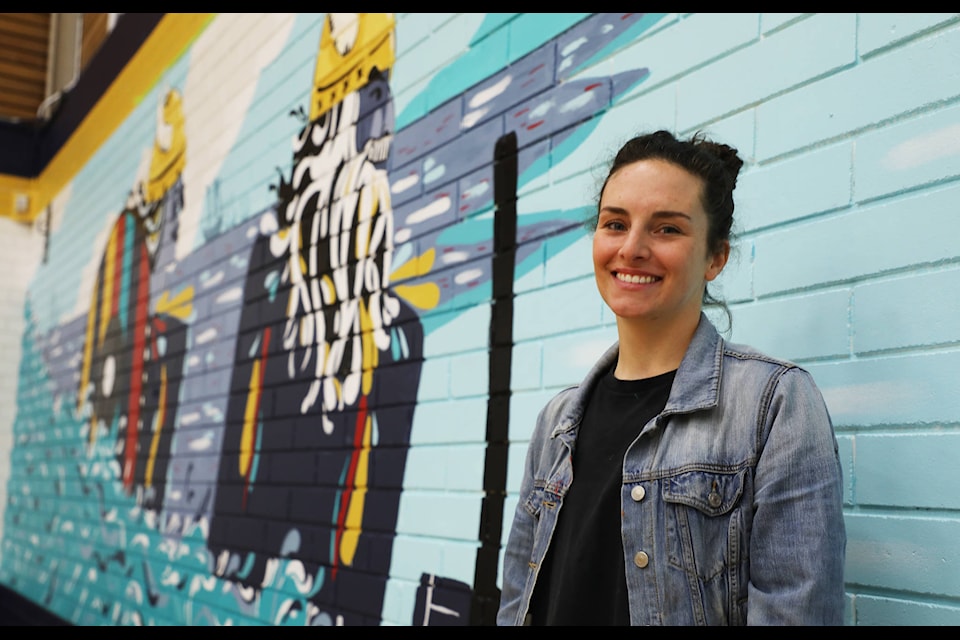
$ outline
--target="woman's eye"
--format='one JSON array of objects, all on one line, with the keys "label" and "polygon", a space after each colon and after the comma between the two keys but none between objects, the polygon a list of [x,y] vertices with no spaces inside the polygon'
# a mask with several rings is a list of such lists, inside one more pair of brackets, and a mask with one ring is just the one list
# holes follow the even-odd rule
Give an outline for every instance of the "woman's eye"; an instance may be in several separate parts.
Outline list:
[{"label": "woman's eye", "polygon": [[604,223],[604,228],[614,231],[621,231],[626,229],[626,226],[621,222],[616,220],[612,220]]},{"label": "woman's eye", "polygon": [[664,234],[670,234],[681,233],[680,229],[676,227],[670,225],[661,227],[658,231]]}]

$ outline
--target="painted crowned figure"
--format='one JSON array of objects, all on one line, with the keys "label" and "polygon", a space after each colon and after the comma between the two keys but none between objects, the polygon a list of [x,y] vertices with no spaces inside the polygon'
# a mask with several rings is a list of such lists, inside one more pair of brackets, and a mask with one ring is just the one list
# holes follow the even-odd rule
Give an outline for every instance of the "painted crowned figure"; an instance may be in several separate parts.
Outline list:
[{"label": "painted crowned figure", "polygon": [[413,309],[391,289],[394,230],[386,166],[395,124],[389,78],[395,55],[393,14],[331,14],[324,21],[308,121],[295,139],[292,169],[279,181],[277,207],[260,220],[260,235],[251,252],[238,335],[218,484],[208,540],[216,575],[243,585],[252,600],[282,565],[302,579],[299,589],[309,600],[311,622],[378,623],[393,547],[400,494],[421,367],[423,329]]},{"label": "painted crowned figure", "polygon": [[112,453],[118,465],[116,474],[121,481],[123,492],[136,497],[136,503],[153,515],[160,511],[164,498],[177,401],[182,376],[186,337],[185,321],[192,312],[192,287],[172,295],[152,276],[172,254],[179,214],[183,206],[183,173],[186,145],[182,99],[178,90],[168,90],[158,104],[155,140],[123,209],[111,226],[101,258],[87,316],[82,357],[80,364],[77,409],[88,425],[87,452],[92,458],[105,452]]}]

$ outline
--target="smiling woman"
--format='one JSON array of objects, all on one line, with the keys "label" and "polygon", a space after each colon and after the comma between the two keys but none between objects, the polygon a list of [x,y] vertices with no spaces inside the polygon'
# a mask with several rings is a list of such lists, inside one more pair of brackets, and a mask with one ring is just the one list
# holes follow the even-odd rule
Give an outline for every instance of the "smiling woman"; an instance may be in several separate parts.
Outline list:
[{"label": "smiling woman", "polygon": [[622,379],[639,379],[676,369],[699,319],[706,283],[715,279],[725,265],[729,251],[729,241],[715,242],[716,247],[708,247],[710,221],[700,198],[701,178],[666,160],[650,159],[632,163],[615,172],[604,187],[593,244],[594,266],[598,289],[605,302],[616,315],[621,334],[635,333],[642,344],[663,346],[640,357],[620,357],[615,374]]},{"label": "smiling woman", "polygon": [[499,625],[788,625],[841,624],[844,609],[843,572],[846,539],[842,511],[841,469],[832,421],[810,373],[792,363],[775,359],[748,346],[726,343],[703,312],[708,283],[720,274],[729,258],[734,189],[742,162],[735,148],[696,136],[686,141],[662,131],[632,138],[617,153],[602,189],[593,231],[593,260],[598,292],[616,316],[618,338],[579,385],[560,392],[541,410],[529,447],[516,509],[505,553]]}]

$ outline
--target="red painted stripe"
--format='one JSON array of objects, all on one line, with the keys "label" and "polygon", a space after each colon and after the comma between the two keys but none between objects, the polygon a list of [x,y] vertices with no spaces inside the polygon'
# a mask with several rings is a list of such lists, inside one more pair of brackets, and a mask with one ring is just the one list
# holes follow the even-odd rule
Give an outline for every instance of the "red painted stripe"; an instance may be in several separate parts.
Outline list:
[{"label": "red painted stripe", "polygon": [[130,390],[128,398],[128,420],[124,453],[123,485],[129,493],[132,487],[137,454],[136,447],[139,431],[138,423],[140,416],[140,402],[142,391],[142,380],[144,364],[145,335],[146,331],[149,294],[149,258],[145,246],[140,250],[139,271],[133,337],[132,363],[130,377]]},{"label": "red painted stripe", "polygon": [[355,478],[360,454],[363,444],[363,436],[367,415],[367,396],[360,396],[354,439],[354,446],[350,462],[344,482],[344,489],[337,522],[332,573],[332,577],[335,578],[339,564],[339,554],[340,542],[346,526],[345,522],[349,504],[355,484]]}]

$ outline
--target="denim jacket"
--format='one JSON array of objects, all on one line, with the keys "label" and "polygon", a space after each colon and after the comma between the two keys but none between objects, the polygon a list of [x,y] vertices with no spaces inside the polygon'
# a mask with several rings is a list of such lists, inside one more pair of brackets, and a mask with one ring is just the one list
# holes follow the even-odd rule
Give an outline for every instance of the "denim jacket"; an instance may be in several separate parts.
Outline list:
[{"label": "denim jacket", "polygon": [[[704,314],[681,363],[664,410],[644,426],[624,455],[621,497],[623,545],[631,623],[635,625],[842,625],[846,536],[842,511],[842,479],[836,439],[827,408],[810,374],[794,364],[766,356],[752,348],[725,342]],[[599,360],[580,385],[560,392],[542,409],[529,445],[518,502],[504,554],[498,625],[524,624],[538,575],[574,474],[572,456],[582,415],[593,386],[618,358],[616,343]]]}]

